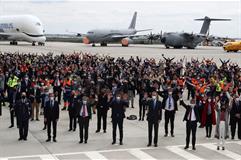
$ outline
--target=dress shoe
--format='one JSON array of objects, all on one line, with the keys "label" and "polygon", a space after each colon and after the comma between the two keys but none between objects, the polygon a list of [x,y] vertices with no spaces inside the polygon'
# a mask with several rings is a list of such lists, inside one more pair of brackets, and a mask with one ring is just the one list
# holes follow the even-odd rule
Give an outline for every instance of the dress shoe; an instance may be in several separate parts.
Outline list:
[{"label": "dress shoe", "polygon": [[184,148],[185,150],[189,148],[190,147],[186,146]]},{"label": "dress shoe", "polygon": [[173,134],[171,134],[171,137],[175,137],[175,135]]},{"label": "dress shoe", "polygon": [[74,127],[73,132],[77,130],[75,129]]},{"label": "dress shoe", "polygon": [[168,135],[169,134],[165,134],[164,137],[167,137]]},{"label": "dress shoe", "polygon": [[104,133],[106,133],[106,130],[104,130]]},{"label": "dress shoe", "polygon": [[100,131],[101,130],[96,130],[96,133],[99,133]]},{"label": "dress shoe", "polygon": [[80,140],[79,142],[80,144],[83,143],[83,140]]},{"label": "dress shoe", "polygon": [[45,127],[41,130],[46,130],[46,127]]},{"label": "dress shoe", "polygon": [[156,144],[154,144],[154,147],[158,147],[158,145]]},{"label": "dress shoe", "polygon": [[147,146],[148,147],[150,147],[151,146],[150,142]]},{"label": "dress shoe", "polygon": [[87,144],[87,140],[83,143]]},{"label": "dress shoe", "polygon": [[222,150],[225,150],[225,147],[222,147]]},{"label": "dress shoe", "polygon": [[139,121],[141,121],[141,118],[139,118]]},{"label": "dress shoe", "polygon": [[19,138],[18,141],[24,140],[23,139],[23,138]]},{"label": "dress shoe", "polygon": [[113,140],[112,145],[116,144],[115,140],[114,142]]},{"label": "dress shoe", "polygon": [[41,121],[38,119],[36,119],[36,121]]},{"label": "dress shoe", "polygon": [[50,138],[46,140],[46,142],[50,142],[52,140]]},{"label": "dress shoe", "polygon": [[31,120],[32,121],[34,121],[33,117]]},{"label": "dress shoe", "polygon": [[64,107],[61,109],[62,111],[66,110],[66,107]]},{"label": "dress shoe", "polygon": [[193,145],[192,150],[196,150],[196,147],[194,146]]},{"label": "dress shoe", "polygon": [[24,141],[27,141],[27,138],[23,138]]},{"label": "dress shoe", "polygon": [[53,142],[57,142],[57,140],[55,139],[53,139]]},{"label": "dress shoe", "polygon": [[15,125],[10,125],[9,128],[13,128],[14,126]]},{"label": "dress shoe", "polygon": [[123,142],[118,143],[121,145],[123,145]]},{"label": "dress shoe", "polygon": [[141,120],[144,121],[144,118]]},{"label": "dress shoe", "polygon": [[72,131],[72,129],[67,130],[70,131]]},{"label": "dress shoe", "polygon": [[220,148],[221,147],[217,146],[217,150],[220,150]]}]

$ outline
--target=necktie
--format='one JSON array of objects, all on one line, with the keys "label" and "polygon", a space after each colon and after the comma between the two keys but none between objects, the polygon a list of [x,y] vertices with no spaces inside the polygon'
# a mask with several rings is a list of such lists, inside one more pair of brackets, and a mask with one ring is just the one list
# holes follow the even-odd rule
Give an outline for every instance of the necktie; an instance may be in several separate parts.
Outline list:
[{"label": "necktie", "polygon": [[154,100],[153,105],[153,109],[155,109],[156,105],[156,100]]},{"label": "necktie", "polygon": [[86,105],[84,105],[83,108],[83,117],[86,117]]},{"label": "necktie", "polygon": [[170,110],[171,106],[171,96],[169,96],[168,100],[169,98],[169,103],[168,107]]},{"label": "necktie", "polygon": [[211,106],[212,105],[208,104],[208,115],[212,114],[211,113]]},{"label": "necktie", "polygon": [[192,114],[192,110],[194,109],[191,108],[189,116],[189,120],[191,121]]}]

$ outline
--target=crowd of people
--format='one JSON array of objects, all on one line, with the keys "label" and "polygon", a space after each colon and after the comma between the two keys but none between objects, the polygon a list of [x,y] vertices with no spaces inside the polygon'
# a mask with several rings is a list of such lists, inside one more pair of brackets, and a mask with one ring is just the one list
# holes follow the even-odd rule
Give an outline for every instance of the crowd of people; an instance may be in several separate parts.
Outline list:
[{"label": "crowd of people", "polygon": [[[27,140],[29,121],[39,121],[40,114],[44,117],[43,130],[47,129],[48,138],[46,142],[50,142],[53,135],[53,142],[57,142],[56,135],[60,109],[63,111],[68,109],[69,117],[69,131],[75,131],[78,123],[79,127],[80,143],[87,143],[89,123],[93,113],[97,113],[97,126],[96,133],[100,132],[102,128],[105,134],[107,130],[107,119],[108,111],[111,110],[111,118],[113,133],[112,137],[113,139],[112,145],[116,143],[116,131],[118,126],[120,139],[119,144],[123,145],[123,122],[126,116],[125,112],[128,107],[132,107],[139,106],[139,121],[144,121],[145,115],[148,122],[148,146],[152,146],[152,132],[154,129],[154,146],[158,147],[158,133],[160,120],[164,119],[165,138],[169,135],[169,123],[170,125],[170,136],[175,137],[174,130],[176,113],[179,107],[183,106],[186,110],[183,120],[186,121],[186,144],[185,149],[189,148],[190,135],[192,132],[192,149],[195,150],[196,136],[196,131],[199,123],[201,128],[205,127],[206,131],[206,137],[210,139],[213,126],[216,125],[215,137],[219,139],[217,149],[225,150],[225,139],[229,137],[229,128],[231,128],[231,134],[230,138],[234,139],[237,127],[238,138],[241,139],[241,71],[238,64],[229,61],[220,60],[222,66],[218,66],[212,59],[194,59],[188,60],[184,57],[183,59],[168,58],[163,55],[160,60],[149,58],[131,57],[127,60],[122,57],[115,58],[109,56],[85,53],[78,53],[55,55],[51,53],[47,54],[38,54],[0,53],[0,116],[2,113],[2,105],[9,105],[11,128],[16,125],[19,129],[19,140]],[[138,104],[134,104],[134,99],[137,94],[139,99]],[[17,124],[13,123],[16,116]],[[54,131],[51,137],[51,127]]]}]

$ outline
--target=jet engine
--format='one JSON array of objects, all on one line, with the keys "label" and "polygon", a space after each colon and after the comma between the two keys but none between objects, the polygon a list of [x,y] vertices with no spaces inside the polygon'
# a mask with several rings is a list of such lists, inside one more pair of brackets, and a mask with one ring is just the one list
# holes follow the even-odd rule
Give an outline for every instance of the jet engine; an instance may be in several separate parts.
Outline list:
[{"label": "jet engine", "polygon": [[129,38],[123,38],[121,41],[122,46],[125,47],[129,47],[127,46],[133,42],[133,40]]}]

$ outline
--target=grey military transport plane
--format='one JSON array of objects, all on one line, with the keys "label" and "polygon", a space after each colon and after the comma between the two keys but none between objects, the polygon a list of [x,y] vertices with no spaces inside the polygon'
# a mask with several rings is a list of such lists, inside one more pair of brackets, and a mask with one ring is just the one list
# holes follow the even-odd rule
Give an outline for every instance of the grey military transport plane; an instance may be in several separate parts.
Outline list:
[{"label": "grey military transport plane", "polygon": [[135,12],[132,19],[128,29],[119,29],[121,30],[113,29],[96,29],[88,31],[87,34],[80,35],[84,38],[81,40],[86,44],[92,44],[92,46],[95,46],[96,43],[100,43],[101,46],[107,46],[107,43],[112,43],[116,42],[117,43],[121,43],[123,47],[127,47],[132,41],[132,38],[137,36],[139,35],[134,35],[138,32],[147,31],[152,29],[138,30],[135,29],[137,14],[137,12]]},{"label": "grey military transport plane", "polygon": [[230,19],[216,19],[205,16],[204,18],[200,19],[196,19],[194,20],[200,21],[204,21],[200,32],[199,34],[187,33],[183,32],[181,33],[176,32],[172,32],[164,33],[164,34],[160,36],[161,41],[165,46],[167,48],[171,47],[169,46],[176,48],[180,48],[185,47],[189,49],[194,49],[196,46],[207,38],[211,21],[230,21]]}]

